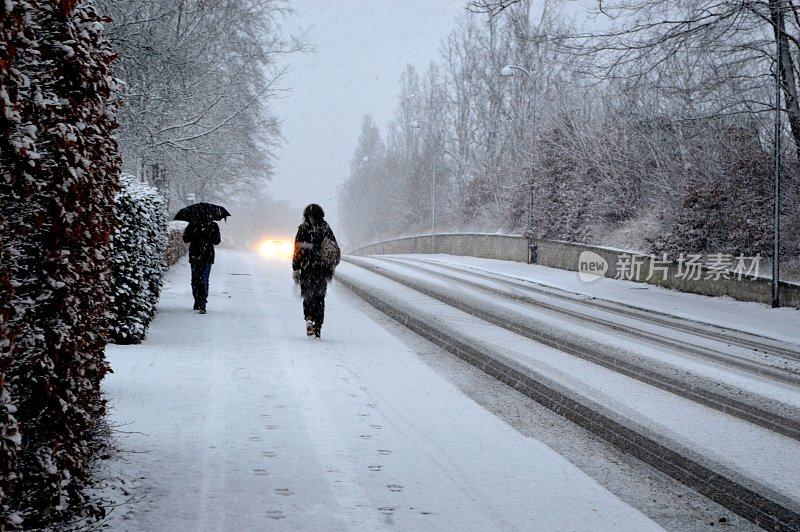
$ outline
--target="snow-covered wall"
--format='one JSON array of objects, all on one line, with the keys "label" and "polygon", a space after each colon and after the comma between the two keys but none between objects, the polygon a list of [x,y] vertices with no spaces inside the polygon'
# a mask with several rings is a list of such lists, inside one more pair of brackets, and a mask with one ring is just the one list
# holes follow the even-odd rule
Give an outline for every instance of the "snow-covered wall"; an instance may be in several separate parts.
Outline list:
[{"label": "snow-covered wall", "polygon": [[427,254],[438,253],[515,261],[520,262],[528,262],[528,240],[523,236],[487,233],[438,233],[432,237],[430,234],[405,237],[374,243],[354,250],[350,254],[361,255],[415,253]]}]

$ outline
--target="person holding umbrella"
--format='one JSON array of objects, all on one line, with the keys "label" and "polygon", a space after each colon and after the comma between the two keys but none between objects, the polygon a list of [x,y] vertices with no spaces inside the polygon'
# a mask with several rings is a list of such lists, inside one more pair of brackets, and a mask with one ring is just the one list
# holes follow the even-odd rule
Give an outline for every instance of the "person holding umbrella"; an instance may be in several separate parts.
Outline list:
[{"label": "person holding umbrella", "polygon": [[197,203],[184,208],[176,214],[175,219],[190,222],[183,233],[183,241],[189,243],[189,260],[191,268],[191,282],[194,301],[194,310],[201,314],[206,314],[210,272],[215,258],[214,246],[220,244],[221,240],[220,230],[216,221],[230,216],[229,212],[221,206],[205,203]]}]

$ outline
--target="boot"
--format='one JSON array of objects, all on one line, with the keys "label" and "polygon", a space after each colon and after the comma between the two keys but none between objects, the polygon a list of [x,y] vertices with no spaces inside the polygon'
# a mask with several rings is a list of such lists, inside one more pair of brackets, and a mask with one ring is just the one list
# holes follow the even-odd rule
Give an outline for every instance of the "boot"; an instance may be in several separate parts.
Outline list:
[{"label": "boot", "polygon": [[315,335],[316,326],[314,322],[311,320],[306,320],[306,332],[308,337],[311,337]]}]

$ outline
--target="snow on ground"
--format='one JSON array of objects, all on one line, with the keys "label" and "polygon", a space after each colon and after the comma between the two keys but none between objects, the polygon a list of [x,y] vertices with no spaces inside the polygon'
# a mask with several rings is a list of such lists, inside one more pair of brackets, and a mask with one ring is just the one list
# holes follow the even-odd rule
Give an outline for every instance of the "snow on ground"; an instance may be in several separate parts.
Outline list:
[{"label": "snow on ground", "polygon": [[791,500],[795,507],[800,499],[800,443],[796,440],[622,374],[559,350],[544,345],[487,322],[379,275],[346,262],[337,271],[374,294],[378,294],[433,324],[441,331],[452,334],[457,330],[461,340],[472,346],[486,346],[523,367],[530,368],[549,380],[577,393],[629,420],[679,444],[705,460],[722,465],[740,478],[750,479]]},{"label": "snow on ground", "polygon": [[104,381],[113,423],[120,428],[120,445],[124,450],[107,469],[133,482],[135,503],[114,509],[108,525],[119,530],[249,530],[273,528],[321,530],[341,529],[370,530],[392,527],[400,529],[645,530],[658,527],[538,440],[524,436],[475,403],[423,361],[406,345],[359,309],[341,286],[332,286],[322,342],[306,339],[299,301],[291,285],[288,263],[265,261],[254,254],[220,250],[212,274],[208,315],[192,314],[188,266],[182,262],[170,272],[148,340],[138,346],[109,346],[107,354],[115,372]]},{"label": "snow on ground", "polygon": [[[522,279],[576,293],[669,314],[698,321],[800,344],[800,310],[792,308],[771,309],[766,304],[738,301],[728,297],[713,297],[681,292],[643,283],[606,278],[587,283],[579,279],[577,272],[516,262],[454,255],[424,255],[424,258],[456,265],[469,267]],[[422,255],[393,255],[397,257],[418,258]]]},{"label": "snow on ground", "polygon": [[[602,349],[622,349],[639,356],[641,360],[651,359],[656,364],[665,363],[690,371],[692,375],[727,384],[796,407],[800,407],[800,388],[730,366],[688,356],[679,349],[672,349],[651,345],[638,338],[630,338],[619,332],[577,320],[570,316],[559,315],[536,305],[503,298],[470,286],[465,286],[447,279],[439,279],[427,275],[428,271],[414,270],[419,262],[412,263],[412,269],[407,263],[375,262],[380,268],[405,275],[409,278],[417,279],[443,290],[458,293],[458,297],[471,302],[473,306],[498,312],[513,320],[515,316],[535,319],[540,327],[547,327],[551,333],[557,332],[565,338],[586,338]],[[650,326],[649,328],[675,339],[680,339],[697,346],[704,344],[721,352],[733,354],[749,352],[741,348],[717,341],[710,341],[677,331]],[[576,311],[583,315],[603,317],[616,325],[630,324],[631,328],[641,327],[641,322],[618,315],[606,314],[599,309],[587,308],[575,303],[553,300],[549,300],[551,304]],[[800,367],[797,362],[789,361],[789,365],[795,369]],[[547,301],[547,296],[536,296]]]}]

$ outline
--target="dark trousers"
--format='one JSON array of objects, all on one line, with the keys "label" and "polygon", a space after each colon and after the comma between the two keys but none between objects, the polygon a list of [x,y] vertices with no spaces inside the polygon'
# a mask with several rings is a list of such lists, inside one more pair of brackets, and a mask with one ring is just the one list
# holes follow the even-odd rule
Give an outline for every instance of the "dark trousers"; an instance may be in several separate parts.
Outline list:
[{"label": "dark trousers", "polygon": [[194,300],[195,308],[200,309],[205,309],[206,307],[209,288],[209,279],[212,263],[207,263],[191,262],[191,283]]},{"label": "dark trousers", "polygon": [[314,322],[320,330],[324,320],[325,297],[327,288],[327,279],[301,279],[300,285],[303,304],[304,316],[306,320]]}]

